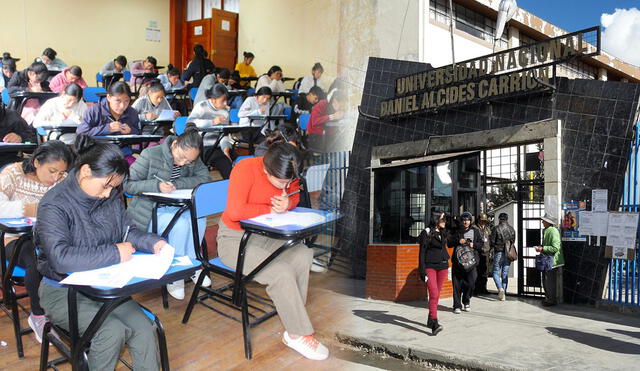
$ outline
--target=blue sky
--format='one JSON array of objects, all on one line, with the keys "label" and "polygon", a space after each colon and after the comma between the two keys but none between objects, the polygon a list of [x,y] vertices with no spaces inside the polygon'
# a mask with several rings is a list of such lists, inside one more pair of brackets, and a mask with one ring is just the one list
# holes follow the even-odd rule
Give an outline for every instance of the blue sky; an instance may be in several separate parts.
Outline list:
[{"label": "blue sky", "polygon": [[613,13],[616,8],[624,8],[628,9],[634,7],[640,9],[640,0],[516,0],[518,6],[564,29],[569,32],[575,31],[593,26],[600,25],[600,17],[602,13]]}]

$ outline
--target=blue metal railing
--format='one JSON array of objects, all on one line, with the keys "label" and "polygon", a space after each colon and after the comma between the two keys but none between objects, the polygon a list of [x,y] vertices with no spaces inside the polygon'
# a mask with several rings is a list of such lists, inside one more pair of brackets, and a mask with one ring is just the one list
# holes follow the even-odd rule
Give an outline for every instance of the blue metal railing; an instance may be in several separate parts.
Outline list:
[{"label": "blue metal railing", "polygon": [[[639,286],[640,286],[638,269],[640,266],[638,257],[640,250],[636,241],[635,252],[635,260],[629,260],[611,259],[609,266],[609,277],[608,300],[618,304],[640,306],[640,297]],[[622,197],[621,211],[636,212],[640,211],[640,205],[638,185],[638,163],[640,160],[640,122],[636,122],[635,127],[634,141],[632,141],[627,171],[625,175],[623,198]]]}]

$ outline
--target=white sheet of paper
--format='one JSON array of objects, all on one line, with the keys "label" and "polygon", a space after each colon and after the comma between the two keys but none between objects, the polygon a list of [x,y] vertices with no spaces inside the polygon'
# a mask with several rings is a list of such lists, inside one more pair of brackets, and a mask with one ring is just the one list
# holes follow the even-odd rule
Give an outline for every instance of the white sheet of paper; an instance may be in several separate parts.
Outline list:
[{"label": "white sheet of paper", "polygon": [[97,269],[72,273],[59,283],[63,284],[74,285],[111,287],[120,288],[124,286],[134,277],[134,273],[130,270],[124,269],[123,264],[116,264],[114,265],[98,269]]},{"label": "white sheet of paper", "polygon": [[192,193],[193,193],[193,189],[178,189],[171,192],[171,193],[149,192],[144,192],[143,195],[163,197],[175,199],[191,199]]},{"label": "white sheet of paper", "polygon": [[122,264],[125,270],[133,272],[134,277],[137,277],[149,279],[158,279],[162,277],[170,267],[174,257],[175,249],[170,245],[165,245],[162,249],[159,254],[155,254],[133,255],[131,260]]},{"label": "white sheet of paper", "polygon": [[188,256],[177,256],[179,257],[175,257],[173,261],[172,266],[188,266],[193,265],[192,261],[191,260]]},{"label": "white sheet of paper", "polygon": [[155,121],[173,121],[174,119],[174,111],[172,110],[162,110],[160,114],[156,119]]},{"label": "white sheet of paper", "polygon": [[319,214],[307,212],[288,212],[279,214],[277,213],[266,214],[250,219],[253,221],[275,227],[290,225],[296,225],[304,227],[324,222],[327,218],[324,216]]},{"label": "white sheet of paper", "polygon": [[608,189],[592,189],[592,211],[599,211],[606,212],[608,208],[607,206],[608,200]]}]

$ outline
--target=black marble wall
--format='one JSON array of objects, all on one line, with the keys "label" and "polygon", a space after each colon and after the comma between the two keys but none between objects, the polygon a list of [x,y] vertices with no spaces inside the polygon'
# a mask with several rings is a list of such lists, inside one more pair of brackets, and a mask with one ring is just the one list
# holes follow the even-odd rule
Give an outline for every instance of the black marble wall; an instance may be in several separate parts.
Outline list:
[{"label": "black marble wall", "polygon": [[[379,116],[379,101],[393,96],[395,79],[401,76],[428,69],[428,64],[370,57],[360,109],[363,114],[358,121],[342,205],[343,218],[339,226],[341,234],[340,247],[351,256],[355,277],[364,277],[366,270],[366,252],[369,230],[370,164],[372,146],[383,145],[425,139],[433,135],[458,134],[517,125],[550,118],[562,119],[562,161],[563,201],[589,199],[591,188],[605,188],[609,190],[609,209],[617,209],[621,195],[629,148],[633,135],[633,122],[640,92],[640,84],[558,78],[556,92],[542,92],[426,114],[407,117],[397,121],[382,121],[366,117],[366,115]],[[603,256],[605,250],[598,246],[590,247],[585,243],[564,243],[567,264],[565,270],[565,300],[569,302],[593,302],[601,292],[608,262]]]}]

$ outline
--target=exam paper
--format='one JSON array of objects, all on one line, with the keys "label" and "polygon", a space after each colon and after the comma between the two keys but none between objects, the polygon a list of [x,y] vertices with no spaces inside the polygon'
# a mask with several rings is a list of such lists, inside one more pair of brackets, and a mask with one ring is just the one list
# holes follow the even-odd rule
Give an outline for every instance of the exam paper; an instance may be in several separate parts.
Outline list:
[{"label": "exam paper", "polygon": [[133,272],[129,271],[123,267],[123,264],[116,264],[107,267],[91,270],[72,273],[59,283],[69,285],[94,286],[120,288],[126,285],[134,276]]},{"label": "exam paper", "polygon": [[132,259],[122,264],[125,270],[133,272],[133,276],[136,277],[150,279],[159,279],[166,273],[173,261],[175,250],[172,246],[167,244],[162,249],[159,254],[147,254],[133,255]]},{"label": "exam paper", "polygon": [[325,222],[326,218],[325,216],[315,213],[305,212],[288,212],[284,213],[274,213],[262,215],[249,220],[259,223],[274,227],[289,225],[295,225],[305,227]]},{"label": "exam paper", "polygon": [[173,110],[162,110],[160,114],[155,120],[156,121],[173,121],[175,115]]},{"label": "exam paper", "polygon": [[171,192],[171,193],[149,192],[144,192],[143,195],[151,196],[155,196],[176,199],[191,199],[192,193],[193,193],[193,189],[178,189]]}]

